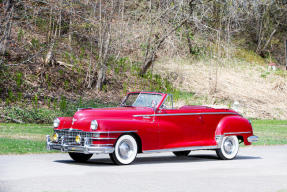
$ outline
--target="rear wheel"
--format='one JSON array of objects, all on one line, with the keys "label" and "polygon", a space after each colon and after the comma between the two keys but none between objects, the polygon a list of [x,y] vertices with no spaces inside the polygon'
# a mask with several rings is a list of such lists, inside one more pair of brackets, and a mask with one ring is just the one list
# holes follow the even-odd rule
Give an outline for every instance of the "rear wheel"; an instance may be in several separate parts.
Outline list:
[{"label": "rear wheel", "polygon": [[89,154],[77,153],[69,152],[70,157],[75,161],[78,162],[85,162],[89,160],[93,155],[94,154]]},{"label": "rear wheel", "polygon": [[223,138],[220,148],[216,150],[217,155],[220,159],[225,160],[230,160],[235,158],[239,150],[239,142],[237,136],[227,136]]},{"label": "rear wheel", "polygon": [[137,155],[138,148],[137,143],[134,137],[130,135],[122,135],[117,141],[115,145],[115,149],[113,153],[109,154],[111,159],[115,164],[120,165],[127,165],[133,162],[135,159]]},{"label": "rear wheel", "polygon": [[177,152],[173,152],[175,156],[179,157],[188,156],[190,152],[191,151],[175,151]]}]

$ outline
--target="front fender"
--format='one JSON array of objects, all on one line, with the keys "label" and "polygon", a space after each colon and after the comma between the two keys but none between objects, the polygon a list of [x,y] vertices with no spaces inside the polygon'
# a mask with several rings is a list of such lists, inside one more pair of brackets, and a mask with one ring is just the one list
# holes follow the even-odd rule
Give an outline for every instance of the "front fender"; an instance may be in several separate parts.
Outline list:
[{"label": "front fender", "polygon": [[[142,148],[142,150],[154,150],[159,148],[159,132],[157,128],[157,124],[154,123],[152,119],[148,120],[132,119],[112,119],[106,120],[108,119],[104,120],[99,120],[99,127],[100,127],[99,131],[110,131],[110,132],[125,131],[129,132],[130,131],[137,135],[141,142]],[[112,135],[118,138],[121,134],[114,134]],[[124,132],[122,134],[126,134]]]},{"label": "front fender", "polygon": [[55,129],[64,129],[71,128],[72,124],[72,117],[58,117],[60,121],[60,123],[58,127],[58,128]]}]

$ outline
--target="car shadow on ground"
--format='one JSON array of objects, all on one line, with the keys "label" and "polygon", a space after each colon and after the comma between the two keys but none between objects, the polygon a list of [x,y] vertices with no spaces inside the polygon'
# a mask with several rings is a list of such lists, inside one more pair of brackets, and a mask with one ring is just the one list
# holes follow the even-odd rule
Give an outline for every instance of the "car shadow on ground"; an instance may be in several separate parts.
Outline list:
[{"label": "car shadow on ground", "polygon": [[[154,156],[138,157],[132,165],[146,164],[150,164],[177,163],[184,163],[188,162],[193,163],[209,161],[220,161],[216,155],[190,155],[186,157],[166,156]],[[83,163],[79,163],[72,160],[57,160],[53,162],[68,164],[74,165],[91,166],[112,166],[114,165],[112,161],[108,158],[92,158],[87,162]],[[261,157],[251,156],[238,156],[232,161],[247,160],[251,160],[262,159]]]}]

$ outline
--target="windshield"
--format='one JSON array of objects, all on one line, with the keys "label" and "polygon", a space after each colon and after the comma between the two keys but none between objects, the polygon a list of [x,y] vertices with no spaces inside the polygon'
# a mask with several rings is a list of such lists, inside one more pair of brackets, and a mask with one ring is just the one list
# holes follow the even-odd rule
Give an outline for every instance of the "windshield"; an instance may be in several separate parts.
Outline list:
[{"label": "windshield", "polygon": [[142,107],[153,107],[153,105],[156,106],[158,105],[162,98],[162,96],[161,94],[143,93],[130,93],[126,98],[122,104],[120,105],[125,106]]}]

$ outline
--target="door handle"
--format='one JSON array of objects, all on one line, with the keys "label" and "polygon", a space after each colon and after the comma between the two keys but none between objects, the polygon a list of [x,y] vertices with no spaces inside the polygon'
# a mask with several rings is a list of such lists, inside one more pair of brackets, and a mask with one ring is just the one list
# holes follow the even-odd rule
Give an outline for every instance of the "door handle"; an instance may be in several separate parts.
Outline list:
[{"label": "door handle", "polygon": [[202,124],[204,121],[202,115],[201,117],[200,115],[198,119],[201,121]]},{"label": "door handle", "polygon": [[152,118],[149,116],[143,116],[143,118],[148,119]]}]

